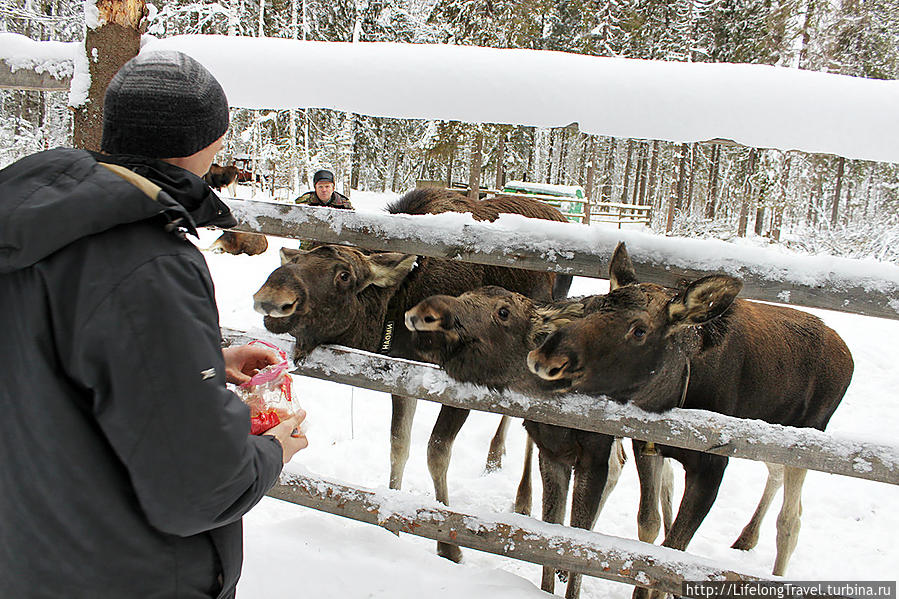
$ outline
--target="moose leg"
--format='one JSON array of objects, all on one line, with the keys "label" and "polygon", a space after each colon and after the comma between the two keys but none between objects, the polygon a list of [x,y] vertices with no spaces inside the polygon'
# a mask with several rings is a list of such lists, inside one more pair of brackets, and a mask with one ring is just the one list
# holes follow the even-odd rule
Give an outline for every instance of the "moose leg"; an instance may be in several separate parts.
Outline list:
[{"label": "moose leg", "polygon": [[638,474],[640,490],[640,497],[637,518],[639,540],[648,543],[653,543],[657,537],[661,524],[661,520],[658,509],[660,502],[660,493],[662,481],[662,468],[666,459],[659,455],[643,455],[644,441],[632,440],[632,445],[636,467]]},{"label": "moose leg", "polygon": [[[666,448],[665,454],[672,456],[683,464],[685,471],[685,489],[676,517],[667,533],[662,545],[676,549],[685,550],[696,531],[708,513],[716,498],[728,461],[726,457],[686,450]],[[633,593],[632,599],[655,599],[663,594],[662,593],[641,587],[636,587]]]},{"label": "moose leg", "polygon": [[777,535],[776,539],[777,551],[773,574],[780,576],[784,575],[790,558],[796,546],[800,527],[801,505],[801,492],[807,470],[790,467],[784,467],[784,497],[782,509],[777,520]]},{"label": "moose leg", "polygon": [[531,482],[532,458],[534,443],[530,435],[527,435],[524,462],[524,466],[521,480],[517,490],[514,511],[530,517],[532,505],[532,486]]},{"label": "moose leg", "polygon": [[660,489],[659,500],[662,513],[662,518],[664,530],[666,535],[671,528],[673,520],[673,489],[674,485],[673,481],[674,475],[671,459],[665,458],[662,464]]},{"label": "moose leg", "polygon": [[761,499],[752,517],[732,546],[732,548],[742,550],[749,550],[756,546],[758,540],[761,523],[769,508],[774,496],[783,484],[784,478],[784,468],[781,464],[766,463],[769,473]]},{"label": "moose leg", "polygon": [[[540,450],[538,453],[539,465],[543,487],[542,516],[544,522],[561,524],[564,518],[569,485],[571,476],[571,467],[551,457],[547,452]],[[542,576],[541,589],[546,592],[553,593],[555,581],[555,569],[550,567],[544,567]]]},{"label": "moose leg", "polygon": [[[429,440],[427,454],[428,467],[434,484],[436,499],[445,505],[449,505],[447,473],[452,451],[452,445],[459,431],[469,415],[469,410],[456,408],[443,405],[441,409]],[[439,555],[457,563],[461,561],[462,555],[460,548],[456,545],[438,542],[436,551]]]},{"label": "moose leg", "polygon": [[715,501],[728,460],[726,457],[692,451],[680,450],[676,458],[685,466],[685,490],[675,519],[663,543],[664,546],[684,551]]},{"label": "moose leg", "polygon": [[409,455],[411,440],[411,428],[417,403],[417,399],[395,395],[391,395],[392,401],[391,435],[390,442],[390,459],[391,463],[389,489],[401,489],[404,470]]},{"label": "moose leg", "polygon": [[[572,499],[571,526],[588,530],[592,529],[609,494],[616,484],[621,471],[620,441],[610,436],[598,434],[584,435],[581,438],[583,450],[580,458],[574,468],[574,486]],[[566,599],[577,599],[581,589],[582,574],[570,571],[566,593]]]},{"label": "moose leg", "polygon": [[486,462],[486,472],[493,472],[502,468],[502,457],[505,453],[505,439],[510,419],[509,416],[503,415],[495,434],[491,441]]}]

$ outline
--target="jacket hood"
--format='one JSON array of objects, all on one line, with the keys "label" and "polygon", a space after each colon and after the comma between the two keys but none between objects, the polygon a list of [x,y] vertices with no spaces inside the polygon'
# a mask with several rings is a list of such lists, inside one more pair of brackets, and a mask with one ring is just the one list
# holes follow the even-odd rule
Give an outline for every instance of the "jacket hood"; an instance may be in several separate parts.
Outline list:
[{"label": "jacket hood", "polygon": [[202,179],[183,169],[155,159],[132,156],[108,156],[74,149],[54,149],[29,156],[0,171],[0,273],[26,268],[77,240],[125,224],[156,218],[167,231],[196,234],[196,227],[211,225],[225,228],[237,224],[226,205],[216,196]]}]

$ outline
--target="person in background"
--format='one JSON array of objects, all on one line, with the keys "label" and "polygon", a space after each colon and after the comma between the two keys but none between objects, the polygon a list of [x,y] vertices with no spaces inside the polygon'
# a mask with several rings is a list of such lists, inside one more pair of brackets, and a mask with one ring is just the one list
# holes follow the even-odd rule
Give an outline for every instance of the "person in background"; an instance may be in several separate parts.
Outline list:
[{"label": "person in background", "polygon": [[3,367],[0,402],[0,597],[181,598],[233,598],[242,563],[242,518],[277,481],[284,464],[309,443],[298,430],[303,412],[256,436],[250,436],[249,410],[225,384],[243,382],[260,369],[279,360],[274,353],[251,346],[223,349],[213,284],[202,253],[186,238],[202,226],[232,227],[237,221],[203,180],[229,126],[228,102],[220,85],[200,63],[178,52],[153,52],[131,59],[112,79],[104,99],[102,153],[60,148],[31,155],[0,171],[0,357]]},{"label": "person in background", "polygon": [[314,190],[307,192],[300,196],[295,201],[296,204],[303,204],[353,210],[353,207],[349,199],[335,190],[334,176],[332,172],[328,170],[319,170],[313,174],[313,180]]}]

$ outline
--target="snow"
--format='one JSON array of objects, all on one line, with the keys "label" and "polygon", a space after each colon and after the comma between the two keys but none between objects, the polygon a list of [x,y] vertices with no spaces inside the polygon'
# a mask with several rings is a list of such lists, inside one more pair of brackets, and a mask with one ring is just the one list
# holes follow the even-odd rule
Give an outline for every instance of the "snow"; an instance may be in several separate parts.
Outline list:
[{"label": "snow", "polygon": [[[319,42],[235,36],[177,36],[160,39],[145,34],[141,51],[180,50],[202,62],[221,82],[233,107],[278,109],[297,107],[329,108],[368,115],[404,118],[456,120],[473,123],[501,123],[560,128],[576,122],[582,132],[619,137],[686,142],[727,139],[749,146],[834,154],[854,159],[899,162],[899,119],[895,118],[895,106],[899,104],[899,81],[875,80],[763,65],[718,63],[689,63],[598,57],[559,52],[421,44]],[[10,63],[43,50],[24,49],[9,42],[8,34],[0,42],[0,57]],[[309,85],[310,81],[329,81],[328,85]]]},{"label": "snow", "polygon": [[[286,39],[215,36],[176,36],[147,42],[143,50],[170,49],[184,51],[206,65],[221,82],[233,106],[257,108],[324,107],[376,116],[563,127],[575,122],[582,132],[620,137],[689,142],[721,138],[756,147],[838,154],[850,158],[899,162],[899,121],[893,114],[899,99],[899,81],[881,81],[762,65],[713,63],[686,63],[598,57],[559,52],[422,44],[306,42]],[[308,85],[326,79],[328,86]]]},{"label": "snow", "polygon": [[[354,212],[314,209],[308,209],[339,235],[345,225],[359,231],[363,228],[376,235],[439,244],[450,242],[461,251],[514,255],[519,251],[529,254],[536,251],[544,260],[555,262],[557,256],[572,258],[575,252],[608,258],[619,241],[626,242],[630,255],[641,262],[680,268],[726,273],[739,277],[755,276],[762,280],[847,292],[855,287],[899,297],[899,266],[873,259],[851,259],[826,255],[812,256],[793,253],[780,246],[761,247],[737,244],[711,239],[693,239],[661,236],[641,231],[530,219],[515,214],[502,214],[494,223],[475,221],[470,214],[450,213],[431,215],[388,215],[382,212]],[[231,203],[237,218],[255,225],[257,216],[279,217],[292,224],[304,224],[309,218],[304,210],[283,216],[284,205],[251,205]],[[790,301],[789,289],[778,293],[782,301]],[[895,310],[899,302],[893,301],[887,305]]]},{"label": "snow", "polygon": [[[539,591],[540,566],[465,548],[462,565],[436,557],[434,542],[404,533],[398,537],[385,530],[266,497],[245,519],[245,565],[238,596],[251,597],[301,595],[310,597],[416,599],[421,597],[482,599],[547,596]],[[294,377],[299,400],[316,424],[310,432],[310,447],[297,455],[286,471],[301,474],[312,473],[389,495],[397,510],[433,503],[433,489],[426,463],[426,443],[440,405],[420,401],[413,427],[413,443],[401,493],[388,491],[390,396],[317,379]],[[795,580],[895,580],[899,551],[893,538],[899,527],[899,487],[810,470],[804,489],[802,531],[787,576]],[[841,334],[853,353],[856,369],[852,384],[828,428],[828,433],[895,444],[899,417],[891,391],[899,387],[899,344],[899,321],[809,309]],[[473,412],[457,437],[448,476],[452,510],[484,516],[494,511],[496,519],[518,518],[509,514],[521,472],[525,436],[521,426],[510,427],[503,470],[484,474],[486,451],[500,417],[494,414]],[[729,548],[753,512],[764,485],[767,469],[758,462],[732,459],[715,505],[691,543],[688,551],[742,571],[770,573],[775,552],[775,524],[780,495],[774,500],[756,548],[746,553]],[[261,331],[261,316],[252,311],[252,295],[279,263],[278,248],[298,246],[296,241],[270,237],[269,251],[257,257],[205,254],[213,274],[223,327]],[[637,476],[629,460],[594,530],[628,539],[636,539]],[[582,597],[587,599],[628,598],[632,587],[585,576]],[[396,195],[353,191],[352,200],[360,211],[377,212]],[[576,277],[571,295],[605,292],[607,281]],[[541,487],[538,474],[534,473],[534,513],[539,515]],[[209,246],[218,233],[203,230],[199,247]],[[682,470],[676,465],[676,494],[682,492]]]},{"label": "snow", "polygon": [[10,68],[14,72],[20,69],[31,69],[39,73],[48,73],[57,79],[61,79],[72,76],[74,69],[74,56],[79,50],[83,53],[84,44],[80,42],[35,41],[23,35],[4,32],[0,34],[0,57]]}]

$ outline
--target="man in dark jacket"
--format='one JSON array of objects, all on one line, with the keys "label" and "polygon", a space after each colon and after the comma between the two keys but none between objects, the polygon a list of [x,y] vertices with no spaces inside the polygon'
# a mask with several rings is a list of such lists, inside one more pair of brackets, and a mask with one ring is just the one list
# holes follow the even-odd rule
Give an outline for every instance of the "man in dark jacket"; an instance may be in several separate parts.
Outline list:
[{"label": "man in dark jacket", "polygon": [[321,206],[352,210],[353,207],[349,199],[335,190],[334,176],[332,172],[328,170],[318,170],[313,176],[314,190],[308,192],[298,197],[295,201],[296,204],[305,204],[313,206]]},{"label": "man in dark jacket", "polygon": [[308,442],[294,430],[303,416],[291,419],[257,437],[249,435],[249,410],[224,384],[243,380],[272,359],[244,347],[223,353],[212,280],[202,255],[184,236],[202,225],[231,226],[236,223],[225,206],[202,180],[228,126],[228,103],[218,82],[199,63],[181,53],[145,54],[128,62],[110,83],[105,102],[102,154],[60,148],[30,156],[0,171],[0,360],[3,364],[0,410],[0,597],[167,598],[233,597],[242,562],[242,517],[277,480],[283,464]]}]

